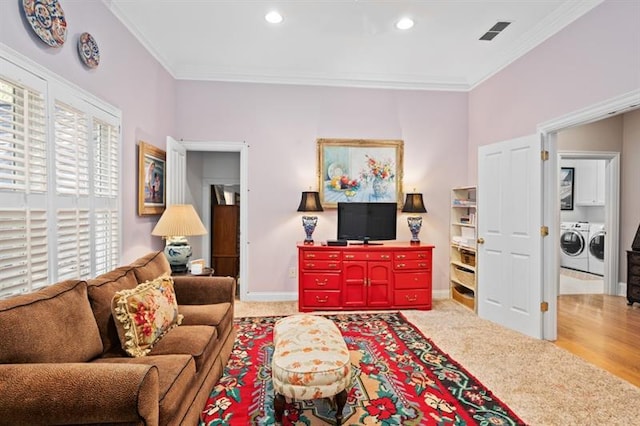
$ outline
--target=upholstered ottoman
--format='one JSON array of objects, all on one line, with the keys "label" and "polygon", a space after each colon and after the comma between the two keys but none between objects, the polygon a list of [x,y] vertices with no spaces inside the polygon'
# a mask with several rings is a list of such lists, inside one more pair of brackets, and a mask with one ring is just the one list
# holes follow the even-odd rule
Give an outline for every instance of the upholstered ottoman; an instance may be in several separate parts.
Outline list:
[{"label": "upholstered ottoman", "polygon": [[300,314],[287,317],[277,321],[274,327],[274,352],[272,360],[272,377],[275,394],[274,407],[276,421],[281,422],[286,397],[293,399],[305,400],[325,398],[335,398],[337,426],[342,422],[342,413],[347,397],[347,389],[351,382],[351,367],[348,349],[338,328],[331,320],[313,315]]}]

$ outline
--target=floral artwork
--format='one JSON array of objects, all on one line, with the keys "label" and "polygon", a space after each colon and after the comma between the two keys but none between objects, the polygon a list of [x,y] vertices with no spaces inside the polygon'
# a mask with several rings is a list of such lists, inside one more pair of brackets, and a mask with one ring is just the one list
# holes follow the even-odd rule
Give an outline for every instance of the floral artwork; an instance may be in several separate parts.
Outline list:
[{"label": "floral artwork", "polygon": [[386,141],[375,140],[318,139],[319,189],[322,205],[326,207],[336,207],[338,202],[401,202],[401,197],[403,142],[399,140]]}]

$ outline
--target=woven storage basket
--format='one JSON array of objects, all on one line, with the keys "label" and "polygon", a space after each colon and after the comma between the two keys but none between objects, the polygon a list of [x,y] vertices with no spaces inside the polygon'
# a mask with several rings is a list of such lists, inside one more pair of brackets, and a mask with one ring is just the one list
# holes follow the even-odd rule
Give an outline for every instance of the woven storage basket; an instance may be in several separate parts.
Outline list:
[{"label": "woven storage basket", "polygon": [[475,274],[472,272],[467,271],[461,268],[455,268],[455,270],[456,278],[462,283],[470,287],[475,287]]},{"label": "woven storage basket", "polygon": [[464,250],[461,250],[460,254],[462,263],[464,263],[470,266],[475,266],[476,264],[476,258],[475,253]]}]

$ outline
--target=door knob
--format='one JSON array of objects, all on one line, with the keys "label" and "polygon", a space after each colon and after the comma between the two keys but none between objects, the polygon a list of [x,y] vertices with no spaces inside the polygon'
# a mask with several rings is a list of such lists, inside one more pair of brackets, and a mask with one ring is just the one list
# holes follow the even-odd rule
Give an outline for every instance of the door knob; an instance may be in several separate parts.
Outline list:
[{"label": "door knob", "polygon": [[477,243],[480,244],[484,244],[485,240],[481,237],[477,239]]}]

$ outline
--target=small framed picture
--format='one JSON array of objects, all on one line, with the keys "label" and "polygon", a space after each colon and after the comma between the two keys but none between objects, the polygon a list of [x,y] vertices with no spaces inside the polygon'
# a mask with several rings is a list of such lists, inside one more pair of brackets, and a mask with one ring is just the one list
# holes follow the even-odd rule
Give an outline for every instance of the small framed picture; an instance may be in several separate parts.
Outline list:
[{"label": "small framed picture", "polygon": [[574,210],[574,167],[562,167],[560,174],[560,200],[561,210]]},{"label": "small framed picture", "polygon": [[142,216],[147,215],[158,215],[164,212],[166,205],[166,193],[165,189],[166,179],[166,152],[140,140],[138,147],[139,172],[138,177],[138,215]]}]

